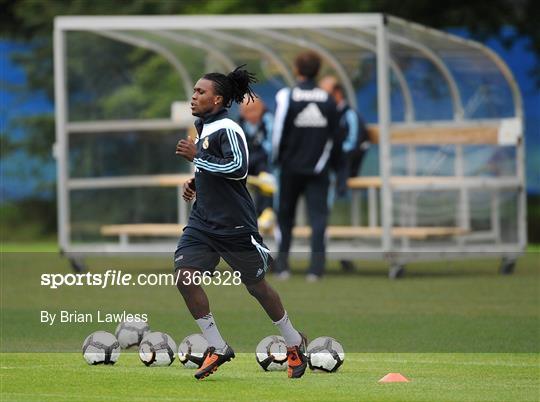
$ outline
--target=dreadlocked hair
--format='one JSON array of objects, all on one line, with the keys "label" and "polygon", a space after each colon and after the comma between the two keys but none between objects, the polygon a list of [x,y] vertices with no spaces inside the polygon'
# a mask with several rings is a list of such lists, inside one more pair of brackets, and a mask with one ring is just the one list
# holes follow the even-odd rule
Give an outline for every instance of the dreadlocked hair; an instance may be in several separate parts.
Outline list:
[{"label": "dreadlocked hair", "polygon": [[250,84],[257,83],[256,75],[242,68],[247,64],[243,64],[235,69],[235,70],[226,75],[219,73],[209,73],[204,75],[203,78],[214,82],[214,89],[217,95],[221,95],[223,98],[223,104],[227,109],[231,106],[233,101],[239,104],[242,103],[247,94],[248,102],[253,101],[257,96],[253,91]]}]

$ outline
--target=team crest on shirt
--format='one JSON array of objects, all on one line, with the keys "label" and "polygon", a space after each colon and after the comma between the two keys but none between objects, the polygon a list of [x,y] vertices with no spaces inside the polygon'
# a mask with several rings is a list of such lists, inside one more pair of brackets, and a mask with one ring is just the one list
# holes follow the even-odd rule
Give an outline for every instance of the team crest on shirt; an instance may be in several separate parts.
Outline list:
[{"label": "team crest on shirt", "polygon": [[209,141],[207,136],[204,140],[203,145],[202,145],[204,149],[208,149],[209,145]]}]

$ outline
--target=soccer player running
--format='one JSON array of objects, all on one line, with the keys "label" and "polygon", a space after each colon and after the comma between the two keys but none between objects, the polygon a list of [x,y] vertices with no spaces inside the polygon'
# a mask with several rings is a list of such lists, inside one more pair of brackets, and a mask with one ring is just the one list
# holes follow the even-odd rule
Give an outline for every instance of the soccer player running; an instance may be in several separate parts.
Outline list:
[{"label": "soccer player running", "polygon": [[289,378],[298,378],[304,374],[307,364],[305,353],[307,339],[294,328],[276,291],[265,281],[265,274],[272,259],[258,232],[255,207],[246,187],[248,164],[248,152],[244,131],[228,117],[227,109],[235,102],[240,104],[246,96],[253,101],[255,96],[250,85],[256,81],[254,75],[241,66],[227,75],[216,73],[205,74],[195,85],[191,101],[192,114],[200,118],[194,123],[198,134],[195,141],[181,139],[176,146],[176,153],[195,164],[195,176],[183,185],[183,197],[185,201],[196,199],[187,225],[179,241],[174,257],[178,289],[182,295],[189,310],[199,326],[209,345],[203,364],[194,377],[201,380],[216,371],[219,366],[235,357],[233,349],[223,340],[210,309],[208,298],[202,287],[194,284],[193,277],[205,273],[212,274],[221,257],[237,272],[250,294],[255,297],[280,331],[287,345],[288,373]]}]

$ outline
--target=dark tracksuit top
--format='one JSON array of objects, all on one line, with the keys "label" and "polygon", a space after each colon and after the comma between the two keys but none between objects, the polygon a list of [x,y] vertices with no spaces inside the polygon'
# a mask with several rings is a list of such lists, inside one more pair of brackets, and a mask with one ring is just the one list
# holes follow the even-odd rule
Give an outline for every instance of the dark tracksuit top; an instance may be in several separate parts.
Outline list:
[{"label": "dark tracksuit top", "polygon": [[343,141],[342,148],[343,156],[337,167],[337,182],[336,184],[338,196],[343,196],[347,194],[347,178],[357,176],[365,151],[368,145],[367,131],[364,123],[357,112],[350,107],[344,100],[338,106],[338,110],[340,125],[340,135]]},{"label": "dark tracksuit top", "polygon": [[253,233],[258,232],[256,214],[254,204],[246,186],[249,154],[244,132],[237,123],[228,118],[227,110],[223,109],[213,115],[205,116],[204,120],[199,119],[194,123],[198,133],[196,141],[197,152],[193,161],[195,168],[196,199],[187,226],[218,236],[233,236],[238,234]]},{"label": "dark tracksuit top", "polygon": [[270,172],[269,168],[271,148],[271,140],[273,120],[274,118],[271,112],[265,111],[261,117],[261,119],[256,125],[242,118],[238,122],[244,131],[246,138],[250,156],[249,161],[249,175],[258,175],[261,171]]},{"label": "dark tracksuit top", "polygon": [[317,87],[314,81],[308,80],[299,83],[293,88],[282,88],[276,95],[276,109],[272,140],[273,149],[272,156],[274,163],[284,171],[312,175],[324,173],[339,148],[339,118],[337,112],[336,104],[327,92]]},{"label": "dark tracksuit top", "polygon": [[361,124],[360,118],[357,112],[350,107],[344,100],[338,106],[338,113],[340,125],[343,132],[342,135],[343,140],[342,149],[344,153],[348,153],[360,148],[361,143],[365,141],[364,134]]},{"label": "dark tracksuit top", "polygon": [[[261,117],[261,119],[256,125],[240,117],[239,124],[245,132],[249,153],[249,162],[248,171],[249,175],[257,175],[263,172],[270,172],[271,135],[272,133],[273,117],[272,113],[265,111]],[[266,208],[271,208],[273,201],[271,196],[264,195],[259,191],[255,191],[255,203],[257,215],[261,215]]]},{"label": "dark tracksuit top", "polygon": [[329,183],[328,168],[336,163],[341,152],[341,144],[339,136],[339,123],[336,105],[327,92],[317,87],[314,81],[309,80],[298,83],[294,88],[283,88],[276,95],[276,109],[273,134],[273,161],[280,168],[279,179],[279,191],[277,202],[279,232],[277,233],[279,246],[279,256],[276,267],[279,270],[288,270],[287,258],[291,243],[291,234],[294,221],[297,201],[301,194],[305,194],[310,224],[312,228],[310,274],[323,275],[325,260],[325,243],[324,238],[328,214],[327,200]]}]

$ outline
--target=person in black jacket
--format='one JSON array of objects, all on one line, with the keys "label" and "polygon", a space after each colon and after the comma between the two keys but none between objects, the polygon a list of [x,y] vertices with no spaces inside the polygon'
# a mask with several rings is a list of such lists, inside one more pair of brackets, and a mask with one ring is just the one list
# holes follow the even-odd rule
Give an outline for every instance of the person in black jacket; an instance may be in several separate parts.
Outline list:
[{"label": "person in black jacket", "polygon": [[338,163],[336,175],[337,177],[336,190],[338,197],[344,197],[347,193],[347,178],[358,176],[366,150],[369,148],[369,140],[366,126],[363,120],[357,111],[351,108],[346,99],[344,88],[337,80],[334,76],[327,76],[320,79],[319,86],[330,94],[336,102],[337,106],[339,119],[340,135],[343,141],[342,146],[342,150],[343,154],[340,163]]},{"label": "person in black jacket", "polygon": [[[267,110],[265,103],[261,99],[257,98],[253,101],[245,100],[240,106],[240,117],[238,123],[246,135],[247,144],[250,156],[248,170],[249,175],[257,176],[263,172],[270,174],[271,170],[270,167],[271,139],[274,116],[271,112]],[[272,197],[257,190],[255,200],[255,205],[259,217],[267,208],[272,209]]]},{"label": "person in black jacket", "polygon": [[[369,142],[367,128],[363,120],[357,111],[351,108],[347,101],[344,89],[343,87],[334,76],[329,75],[322,78],[319,83],[319,86],[330,94],[336,102],[338,111],[339,118],[340,136],[343,139],[342,148],[343,155],[336,167],[335,176],[335,192],[338,198],[345,197],[349,194],[347,183],[349,178],[358,176],[366,150],[369,148]],[[355,268],[354,263],[350,260],[341,259],[340,262],[342,269],[347,272],[352,272]],[[332,205],[335,199],[332,195],[331,200]]]},{"label": "person in black jacket", "polygon": [[200,284],[203,274],[219,285],[222,275],[214,271],[221,257],[230,265],[234,272],[233,280],[229,275],[229,284],[244,284],[251,295],[255,297],[281,332],[287,344],[288,376],[292,378],[302,377],[307,366],[307,359],[305,355],[306,338],[294,328],[276,292],[265,280],[265,273],[273,258],[258,232],[255,207],[246,187],[249,154],[244,132],[234,121],[228,118],[227,108],[234,102],[241,103],[245,96],[255,99],[250,84],[255,81],[254,75],[239,67],[228,75],[210,72],[197,81],[191,101],[192,114],[199,117],[195,124],[198,133],[195,143],[188,139],[179,140],[175,152],[195,165],[195,177],[184,184],[182,197],[187,201],[196,200],[174,255],[174,262],[178,288],[187,306],[209,344],[203,364],[194,377],[202,379],[213,373],[219,366],[235,357],[233,349],[223,340],[211,313],[207,296]]},{"label": "person in black jacket", "polygon": [[310,265],[306,279],[310,281],[316,281],[323,275],[325,267],[325,233],[329,210],[327,201],[329,186],[329,166],[339,160],[341,151],[336,104],[327,92],[317,87],[315,80],[322,60],[316,53],[309,51],[298,55],[295,60],[295,71],[299,82],[292,88],[282,88],[276,95],[276,108],[273,135],[273,160],[279,171],[279,190],[276,203],[279,229],[275,232],[279,245],[279,253],[276,263],[277,278],[286,279],[290,276],[288,259],[297,202],[301,195],[305,194],[310,225],[312,230],[311,241],[311,254]]}]

